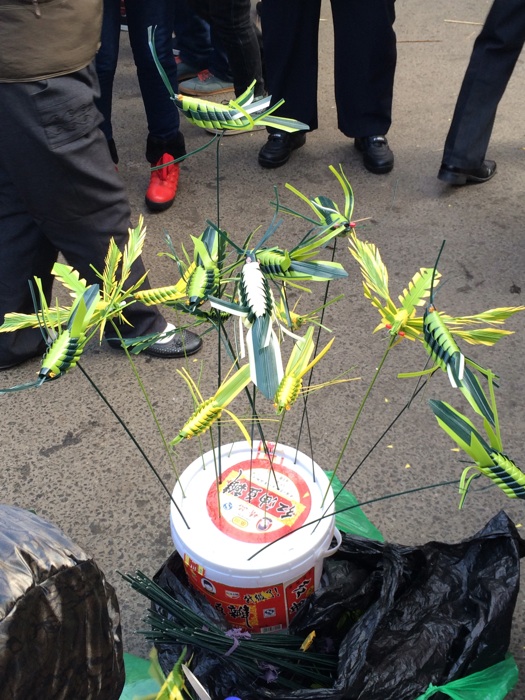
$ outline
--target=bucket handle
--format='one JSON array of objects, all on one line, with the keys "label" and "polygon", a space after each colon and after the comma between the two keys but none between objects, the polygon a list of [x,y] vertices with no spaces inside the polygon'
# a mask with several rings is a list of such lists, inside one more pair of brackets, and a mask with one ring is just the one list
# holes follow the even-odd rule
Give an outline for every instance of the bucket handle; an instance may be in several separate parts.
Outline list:
[{"label": "bucket handle", "polygon": [[340,531],[336,528],[334,528],[333,538],[335,538],[336,544],[325,552],[323,553],[322,558],[326,558],[334,554],[340,547],[342,543],[342,536]]}]

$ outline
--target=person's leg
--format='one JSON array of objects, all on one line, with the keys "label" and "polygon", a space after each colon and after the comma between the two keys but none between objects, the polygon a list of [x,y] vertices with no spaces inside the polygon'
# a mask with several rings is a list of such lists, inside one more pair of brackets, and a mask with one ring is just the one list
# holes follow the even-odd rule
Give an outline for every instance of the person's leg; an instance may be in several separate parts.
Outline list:
[{"label": "person's leg", "polygon": [[217,31],[212,26],[210,35],[212,48],[212,52],[208,66],[210,72],[217,77],[223,82],[232,84],[232,90],[233,88],[233,76],[229,65],[227,53],[220,38],[217,34]]},{"label": "person's leg", "polygon": [[482,167],[490,139],[497,110],[525,41],[525,2],[521,0],[495,0],[490,10],[482,30],[475,42],[471,57],[462,84],[445,144],[443,158],[444,165],[473,171]]},{"label": "person's leg", "polygon": [[318,37],[321,0],[262,0],[261,17],[268,93],[272,96],[272,104],[283,98],[285,102],[276,113],[282,116],[293,118],[308,124],[311,130],[317,129],[318,125],[317,109]]},{"label": "person's leg", "polygon": [[[362,153],[364,165],[371,173],[382,174],[390,172],[394,164],[394,157],[386,138],[391,122],[394,78],[396,63],[396,38],[393,26],[395,19],[395,0],[370,0],[366,3],[359,0],[331,0],[335,42],[335,95],[339,128],[345,136],[354,137],[356,148]],[[349,71],[348,46],[352,46],[351,67]]]},{"label": "person's leg", "polygon": [[[194,67],[197,72],[208,68],[213,51],[211,41],[209,24],[198,15],[189,5],[187,0],[172,0],[174,11],[174,20],[173,24],[176,37],[176,41],[180,59],[183,64]],[[179,82],[184,79],[179,73],[178,78]]]},{"label": "person's leg", "polygon": [[[103,272],[110,237],[121,247],[127,242],[130,211],[122,182],[111,161],[103,134],[98,127],[100,116],[93,103],[94,67],[89,67],[71,75],[25,84],[0,84],[3,108],[0,115],[0,160],[5,177],[11,184],[9,191],[16,191],[17,197],[10,210],[4,207],[3,217],[12,229],[16,228],[20,233],[19,250],[24,246],[47,250],[46,259],[38,274],[48,278],[55,251],[59,251],[89,284],[100,282],[90,265]],[[157,308],[134,304],[124,314],[133,326],[122,326],[123,335],[130,337],[163,330],[166,323]],[[139,260],[129,280],[130,286],[144,274],[143,262]],[[20,288],[27,286],[27,273],[20,275]],[[1,256],[3,264],[17,264],[8,256]],[[35,264],[31,263],[29,273],[35,275]]]},{"label": "person's leg", "polygon": [[100,126],[108,142],[113,161],[118,164],[118,156],[113,137],[112,120],[112,107],[113,85],[118,60],[121,16],[119,0],[104,0],[103,19],[101,37],[101,45],[95,57],[95,63],[100,89],[100,95],[95,101],[97,107],[103,115],[104,119]]},{"label": "person's leg", "polygon": [[150,209],[160,211],[167,209],[173,202],[176,194],[180,169],[178,164],[169,166],[169,162],[186,154],[184,138],[179,129],[180,120],[178,111],[165,86],[156,66],[148,44],[148,26],[155,27],[155,47],[160,62],[175,92],[178,90],[177,79],[177,70],[172,51],[172,43],[173,9],[170,0],[126,0],[129,37],[137,70],[137,74],[148,123],[148,133],[146,149],[146,158],[151,165],[164,165],[160,169],[152,172],[150,181],[146,194],[146,202]]},{"label": "person's leg", "polygon": [[[177,92],[177,73],[171,46],[173,16],[170,0],[126,0],[128,19],[129,38],[137,71],[137,75],[147,118],[149,135],[157,142],[178,143],[180,134],[179,129],[180,122],[178,110],[170,97],[156,66],[148,44],[148,26],[155,27],[154,43],[159,60],[175,92]],[[177,157],[184,152],[171,154]]]},{"label": "person's leg", "polygon": [[231,73],[233,77],[234,89],[237,96],[243,93],[254,80],[256,81],[255,92],[256,96],[264,94],[261,55],[257,35],[251,17],[251,0],[189,0],[197,12],[209,22],[215,34],[219,39],[226,53]]},{"label": "person's leg", "polygon": [[[37,224],[27,212],[24,203],[20,198],[4,166],[2,150],[0,154],[0,243],[2,250],[0,257],[0,325],[4,322],[5,314],[11,312],[31,314],[35,312],[29,282],[36,276],[41,278],[45,292],[49,298],[51,294],[52,281],[50,272],[58,254],[41,232]],[[44,353],[45,345],[41,332],[37,329],[24,329],[14,333],[0,333],[0,369],[4,369]]]},{"label": "person's leg", "polygon": [[[312,131],[318,128],[317,97],[318,71],[318,40],[321,0],[263,0],[261,7],[261,18],[267,89],[271,97],[271,105],[284,98],[284,103],[274,114],[295,119],[307,124]],[[304,130],[290,134],[273,128],[268,128],[268,141],[259,152],[258,161],[262,167],[273,168],[282,166],[289,160],[292,151],[304,145],[306,138]]]},{"label": "person's leg", "polygon": [[395,18],[394,0],[331,0],[333,13],[335,66],[334,70],[336,102],[339,128],[346,137],[363,137],[388,133],[391,123],[394,77],[396,65],[396,38],[393,26]]}]

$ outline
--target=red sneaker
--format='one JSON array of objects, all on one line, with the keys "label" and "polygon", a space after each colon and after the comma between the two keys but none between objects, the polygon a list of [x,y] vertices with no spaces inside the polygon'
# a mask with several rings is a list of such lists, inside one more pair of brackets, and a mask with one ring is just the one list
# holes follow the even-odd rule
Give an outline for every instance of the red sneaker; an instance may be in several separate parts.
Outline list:
[{"label": "red sneaker", "polygon": [[[150,210],[155,211],[162,211],[168,209],[173,203],[177,190],[180,168],[179,163],[174,163],[152,171],[149,185],[146,192],[145,199],[146,203]],[[157,166],[169,163],[174,160],[170,154],[166,153],[153,165]]]}]

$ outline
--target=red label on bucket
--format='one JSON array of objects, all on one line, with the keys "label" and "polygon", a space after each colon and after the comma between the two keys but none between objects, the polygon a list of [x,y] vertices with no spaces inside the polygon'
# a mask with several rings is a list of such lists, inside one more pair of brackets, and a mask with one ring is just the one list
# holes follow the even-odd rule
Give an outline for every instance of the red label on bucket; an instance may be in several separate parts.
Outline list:
[{"label": "red label on bucket", "polygon": [[314,591],[314,580],[315,568],[313,567],[295,581],[280,583],[274,586],[254,588],[239,588],[217,582],[208,577],[205,570],[185,554],[184,563],[187,575],[192,585],[204,595],[217,611],[221,613],[232,627],[240,627],[252,632],[275,632],[286,628],[307,599]]},{"label": "red label on bucket", "polygon": [[308,485],[298,473],[275,461],[271,464],[267,458],[256,458],[237,463],[224,472],[222,482],[219,486],[214,482],[208,492],[206,504],[210,519],[219,530],[230,537],[239,541],[251,543],[267,543],[297,529],[304,524],[311,510],[311,495]]}]

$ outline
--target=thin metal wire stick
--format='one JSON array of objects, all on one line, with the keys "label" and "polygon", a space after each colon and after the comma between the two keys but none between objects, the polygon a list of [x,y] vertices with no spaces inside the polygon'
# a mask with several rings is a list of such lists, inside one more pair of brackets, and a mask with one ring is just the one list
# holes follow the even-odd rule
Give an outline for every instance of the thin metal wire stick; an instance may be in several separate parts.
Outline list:
[{"label": "thin metal wire stick", "polygon": [[184,523],[188,529],[191,529],[180,509],[173,497],[171,492],[145,452],[142,447],[126,424],[107,399],[103,393],[78,361],[77,366],[120,424],[126,433],[132,441],[164,489],[168,494],[171,501],[177,510]]}]

